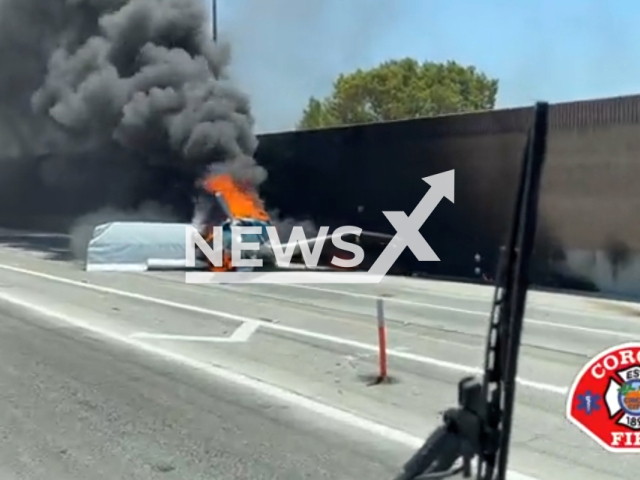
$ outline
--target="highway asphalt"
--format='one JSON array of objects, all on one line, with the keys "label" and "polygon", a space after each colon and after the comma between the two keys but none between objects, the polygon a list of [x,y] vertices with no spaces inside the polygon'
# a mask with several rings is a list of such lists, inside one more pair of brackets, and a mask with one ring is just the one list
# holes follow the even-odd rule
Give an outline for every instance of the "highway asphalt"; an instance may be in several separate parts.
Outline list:
[{"label": "highway asphalt", "polygon": [[[48,249],[5,244],[0,253],[0,479],[162,478],[167,479],[329,479],[391,478],[416,445],[438,424],[441,411],[456,404],[456,382],[482,365],[491,290],[482,287],[399,279],[372,286],[185,285],[183,273],[88,273],[63,258],[64,248]],[[623,479],[640,468],[640,458],[607,453],[564,418],[567,391],[576,374],[593,355],[616,344],[640,339],[640,308],[584,298],[534,293],[528,308],[520,366],[510,467],[513,480]],[[377,372],[375,298],[384,294],[388,331],[390,384],[370,385]]]}]

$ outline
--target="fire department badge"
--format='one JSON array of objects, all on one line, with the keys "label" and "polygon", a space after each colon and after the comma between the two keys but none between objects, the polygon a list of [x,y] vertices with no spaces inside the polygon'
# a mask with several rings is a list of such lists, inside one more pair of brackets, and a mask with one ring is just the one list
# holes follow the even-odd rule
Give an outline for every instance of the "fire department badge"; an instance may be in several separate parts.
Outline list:
[{"label": "fire department badge", "polygon": [[613,452],[640,452],[640,343],[627,343],[609,349],[599,354],[587,364],[577,376],[569,392],[566,409],[566,416],[575,425],[607,450]]}]

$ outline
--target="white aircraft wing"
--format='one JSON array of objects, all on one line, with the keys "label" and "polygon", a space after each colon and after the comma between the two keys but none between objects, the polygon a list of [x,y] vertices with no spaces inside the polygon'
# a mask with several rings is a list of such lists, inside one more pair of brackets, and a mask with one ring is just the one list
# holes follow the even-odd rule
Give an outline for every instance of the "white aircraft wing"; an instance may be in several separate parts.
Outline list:
[{"label": "white aircraft wing", "polygon": [[[301,254],[301,244],[305,244],[312,248],[319,241],[325,241],[332,238],[332,234],[326,234],[328,235],[319,236],[314,238],[306,239],[301,242],[293,242],[281,245],[283,249],[287,249],[290,244],[295,244],[295,254]],[[390,241],[393,237],[393,235],[375,232],[363,231],[359,235],[353,234],[345,234],[345,236],[351,235],[355,237],[355,243],[360,243],[361,238],[368,238],[383,241]]]},{"label": "white aircraft wing", "polygon": [[308,245],[311,250],[318,241],[326,241],[327,239],[331,239],[332,235],[328,234],[327,235],[306,239],[303,241],[298,241],[280,245],[284,252],[292,245],[295,247],[294,252],[295,255],[300,254],[302,245]]}]

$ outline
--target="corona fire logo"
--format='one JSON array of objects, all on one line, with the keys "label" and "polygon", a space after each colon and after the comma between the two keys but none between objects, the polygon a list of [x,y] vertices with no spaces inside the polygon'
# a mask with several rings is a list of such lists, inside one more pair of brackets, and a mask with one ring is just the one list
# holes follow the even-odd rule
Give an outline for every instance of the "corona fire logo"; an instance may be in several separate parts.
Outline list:
[{"label": "corona fire logo", "polygon": [[617,346],[601,353],[588,363],[578,375],[569,393],[566,415],[569,420],[607,450],[613,452],[640,452],[640,343],[629,343]]}]

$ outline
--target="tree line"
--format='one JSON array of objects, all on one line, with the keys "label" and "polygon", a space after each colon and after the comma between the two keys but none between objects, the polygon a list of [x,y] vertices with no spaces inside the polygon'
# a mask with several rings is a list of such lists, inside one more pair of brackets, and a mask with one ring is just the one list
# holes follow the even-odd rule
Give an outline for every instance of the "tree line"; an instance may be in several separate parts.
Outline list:
[{"label": "tree line", "polygon": [[491,78],[473,66],[465,66],[453,61],[441,63],[426,61],[422,63],[413,58],[385,61],[372,69],[365,70],[359,69],[353,72],[339,75],[333,84],[331,93],[325,98],[310,98],[298,124],[297,129],[313,129],[337,126],[389,121],[493,109],[498,91],[498,80]]}]

